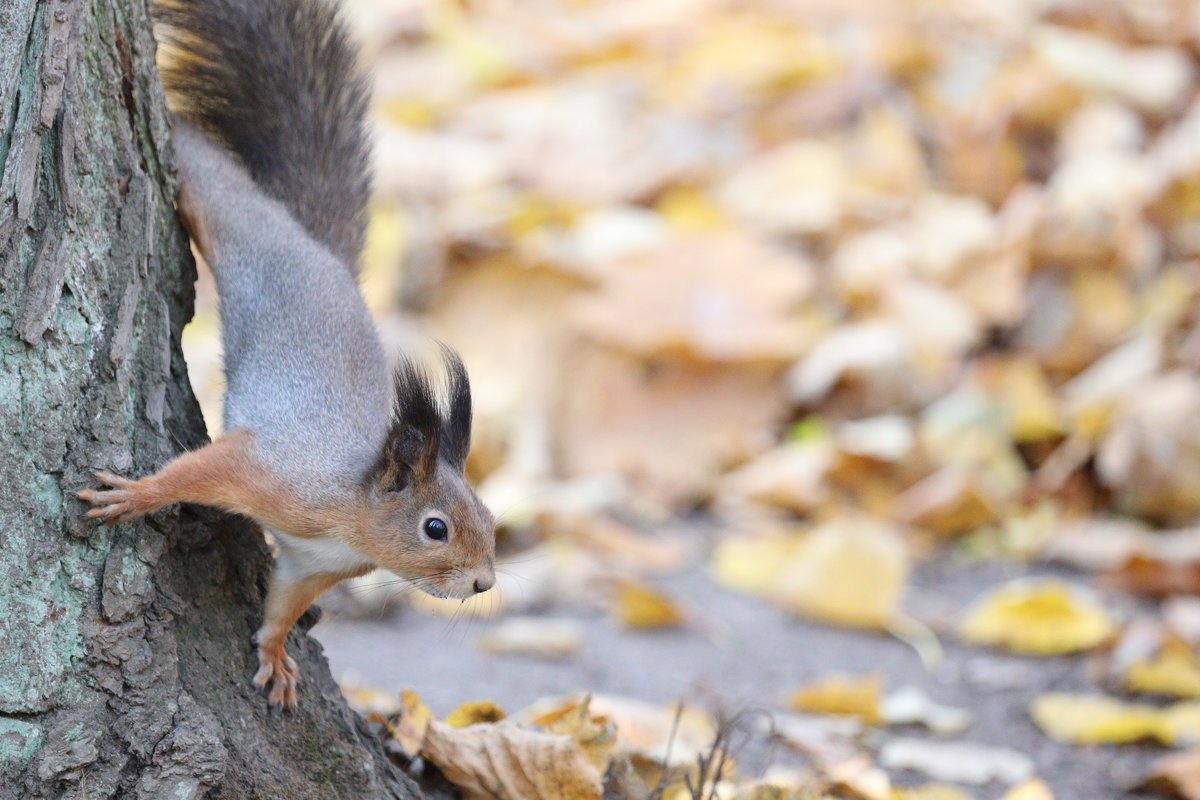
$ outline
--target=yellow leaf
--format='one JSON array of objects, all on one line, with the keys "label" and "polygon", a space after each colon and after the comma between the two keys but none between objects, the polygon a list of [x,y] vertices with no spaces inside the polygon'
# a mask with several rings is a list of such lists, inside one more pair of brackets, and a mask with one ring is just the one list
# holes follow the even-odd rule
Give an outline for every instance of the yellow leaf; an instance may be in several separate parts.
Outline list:
[{"label": "yellow leaf", "polygon": [[1025,582],[1018,581],[999,588],[983,599],[967,617],[960,629],[964,639],[975,644],[1003,647],[1019,652],[1043,655],[1054,655],[1090,649],[1109,639],[1116,632],[1113,620],[1103,607],[1060,581]]},{"label": "yellow leaf", "polygon": [[505,719],[506,713],[492,701],[465,702],[447,716],[445,723],[456,728],[464,728],[468,726],[483,723],[494,723]]},{"label": "yellow leaf", "polygon": [[961,788],[948,784],[933,783],[920,786],[907,788],[897,788],[893,790],[893,800],[972,800],[972,796]]},{"label": "yellow leaf", "polygon": [[711,568],[715,579],[727,587],[740,591],[758,594],[768,593],[783,571],[802,549],[804,538],[797,536],[784,537],[741,537],[725,540],[715,548],[711,561]]},{"label": "yellow leaf", "polygon": [[866,518],[839,518],[823,524],[811,533],[801,555],[780,578],[773,592],[774,599],[791,611],[826,622],[854,627],[885,628],[896,616],[908,573],[908,557],[904,544],[891,528]]},{"label": "yellow leaf", "polygon": [[625,625],[631,628],[662,628],[680,626],[686,618],[673,601],[656,591],[643,585],[627,582],[622,585],[618,591],[615,613],[618,619]]},{"label": "yellow leaf", "polygon": [[1053,794],[1047,785],[1041,779],[1033,779],[1015,786],[1006,793],[1001,800],[1054,800]]},{"label": "yellow leaf", "polygon": [[1036,722],[1048,735],[1060,740],[1080,744],[1119,744],[1155,740],[1168,745],[1200,743],[1200,702],[1179,703],[1165,708],[1123,702],[1106,696],[1052,693],[1036,697],[1029,712]]},{"label": "yellow leaf", "polygon": [[420,751],[429,726],[433,719],[433,714],[415,691],[405,690],[401,692],[401,713],[399,719],[391,729],[392,736],[407,756],[411,758],[416,756]]},{"label": "yellow leaf", "polygon": [[409,218],[397,205],[381,204],[372,205],[366,235],[366,242],[361,258],[360,282],[365,300],[372,311],[378,313],[391,311],[397,291],[397,276],[411,242]]},{"label": "yellow leaf", "polygon": [[574,738],[583,748],[589,759],[602,775],[607,769],[617,748],[617,728],[608,718],[592,713],[590,709],[591,697],[587,695],[578,703],[564,707],[542,717],[536,722],[549,733],[559,735],[568,735]]},{"label": "yellow leaf", "polygon": [[1133,663],[1125,677],[1129,691],[1169,695],[1184,698],[1200,698],[1200,666],[1190,647],[1184,643],[1176,641],[1165,645],[1160,653],[1150,659]]},{"label": "yellow leaf", "polygon": [[844,715],[857,717],[869,724],[878,725],[884,721],[882,709],[883,695],[883,679],[877,675],[860,678],[841,676],[831,676],[812,683],[796,691],[791,698],[791,707],[796,710],[822,714]]},{"label": "yellow leaf", "polygon": [[712,230],[728,226],[728,219],[723,209],[704,191],[694,188],[677,188],[669,190],[658,200],[657,210],[672,228],[684,231]]},{"label": "yellow leaf", "polygon": [[1062,430],[1061,414],[1054,393],[1040,366],[1032,358],[1022,358],[1009,363],[1003,371],[1001,389],[1008,418],[1008,423],[1016,442],[1028,442],[1039,441],[1059,434]]},{"label": "yellow leaf", "polygon": [[438,113],[430,104],[416,100],[402,99],[390,99],[380,104],[379,113],[382,118],[401,126],[417,128],[430,128],[438,121]]},{"label": "yellow leaf", "polygon": [[394,693],[368,687],[343,684],[342,689],[342,694],[353,709],[363,715],[379,715],[386,716],[396,712],[400,707]]}]

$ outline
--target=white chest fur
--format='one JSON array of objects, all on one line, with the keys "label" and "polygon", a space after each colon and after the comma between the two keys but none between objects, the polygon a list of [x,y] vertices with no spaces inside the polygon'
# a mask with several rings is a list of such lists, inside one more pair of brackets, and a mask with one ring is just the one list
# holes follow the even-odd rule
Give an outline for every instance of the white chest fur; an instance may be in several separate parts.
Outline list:
[{"label": "white chest fur", "polygon": [[303,538],[290,535],[273,528],[268,528],[279,545],[279,556],[276,567],[280,578],[289,582],[319,573],[348,573],[375,566],[370,558],[334,537],[320,538]]}]

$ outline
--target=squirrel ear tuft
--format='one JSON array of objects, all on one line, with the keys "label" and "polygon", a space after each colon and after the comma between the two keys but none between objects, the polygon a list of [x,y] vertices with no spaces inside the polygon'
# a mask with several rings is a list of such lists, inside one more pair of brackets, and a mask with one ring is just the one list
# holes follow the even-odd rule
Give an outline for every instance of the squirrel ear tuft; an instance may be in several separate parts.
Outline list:
[{"label": "squirrel ear tuft", "polygon": [[396,367],[394,377],[393,419],[379,459],[368,475],[368,481],[380,486],[384,491],[400,491],[412,483],[430,480],[436,475],[441,439],[442,420],[428,375],[410,359],[403,358]]},{"label": "squirrel ear tuft", "polygon": [[472,418],[472,400],[468,374],[458,353],[443,343],[441,349],[446,372],[448,395],[448,415],[442,424],[441,435],[442,457],[460,473],[464,472],[470,445]]}]

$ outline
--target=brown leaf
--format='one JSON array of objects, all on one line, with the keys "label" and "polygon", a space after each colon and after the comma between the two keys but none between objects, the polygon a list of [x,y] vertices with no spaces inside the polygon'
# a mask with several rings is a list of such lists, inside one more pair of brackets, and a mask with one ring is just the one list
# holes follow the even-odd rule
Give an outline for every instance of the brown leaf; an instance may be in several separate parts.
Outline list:
[{"label": "brown leaf", "polygon": [[1177,563],[1156,559],[1136,553],[1117,569],[1103,573],[1101,579],[1106,586],[1144,596],[1158,598],[1179,594],[1200,594],[1200,561]]},{"label": "brown leaf", "polygon": [[550,734],[524,728],[508,721],[457,728],[434,720],[429,727],[421,753],[424,757],[437,766],[468,800],[599,800],[602,796],[602,776],[581,744],[572,736]]},{"label": "brown leaf", "polygon": [[1138,788],[1142,791],[1152,792],[1182,800],[1200,800],[1200,749],[1165,756],[1156,761],[1147,777]]}]

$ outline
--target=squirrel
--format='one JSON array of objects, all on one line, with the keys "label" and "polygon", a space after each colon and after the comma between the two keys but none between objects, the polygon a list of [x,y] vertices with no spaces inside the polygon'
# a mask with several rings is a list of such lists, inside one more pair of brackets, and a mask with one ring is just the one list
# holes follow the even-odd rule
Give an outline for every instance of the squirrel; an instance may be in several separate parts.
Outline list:
[{"label": "squirrel", "polygon": [[259,668],[252,680],[277,707],[297,707],[298,666],[285,649],[287,634],[316,597],[340,581],[382,566],[437,597],[464,599],[494,586],[495,519],[464,477],[471,432],[472,402],[468,375],[458,354],[443,344],[444,382],[436,382],[413,359],[401,358],[392,375],[357,284],[370,182],[366,84],[356,70],[357,54],[336,10],[325,0],[159,0],[155,8],[162,80],[173,116],[171,132],[180,179],[176,210],[196,247],[216,276],[227,382],[223,434],[207,446],[178,456],[153,475],[135,480],[97,471],[96,478],[110,488],[79,491],[91,519],[119,524],[175,502],[199,504],[246,516],[271,533],[279,549],[256,639]]}]

